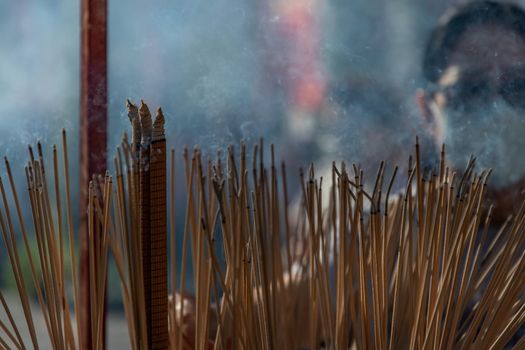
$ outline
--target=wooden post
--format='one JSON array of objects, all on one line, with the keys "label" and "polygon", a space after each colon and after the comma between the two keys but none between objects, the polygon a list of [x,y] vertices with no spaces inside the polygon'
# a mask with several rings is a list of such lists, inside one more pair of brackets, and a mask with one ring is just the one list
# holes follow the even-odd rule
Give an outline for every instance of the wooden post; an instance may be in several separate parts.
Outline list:
[{"label": "wooden post", "polygon": [[87,226],[88,182],[94,174],[102,174],[106,171],[107,145],[106,135],[107,131],[107,0],[81,0],[81,81],[80,104],[80,227],[79,235],[80,249],[79,273],[80,297],[79,307],[81,326],[83,330],[83,339],[79,339],[83,349],[90,349],[94,346],[91,342],[91,330],[89,286],[89,251]]}]

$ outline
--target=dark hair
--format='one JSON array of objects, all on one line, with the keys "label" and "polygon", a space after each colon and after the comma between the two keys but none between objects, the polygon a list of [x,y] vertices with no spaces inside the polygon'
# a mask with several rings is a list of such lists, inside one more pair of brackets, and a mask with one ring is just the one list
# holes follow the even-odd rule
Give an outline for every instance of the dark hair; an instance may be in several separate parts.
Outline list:
[{"label": "dark hair", "polygon": [[445,13],[432,33],[427,43],[423,59],[423,75],[429,81],[435,83],[440,77],[448,65],[448,60],[451,53],[454,49],[459,39],[467,30],[473,26],[484,24],[494,24],[515,32],[525,41],[525,11],[515,4],[507,3],[500,3],[493,1],[474,1]]}]

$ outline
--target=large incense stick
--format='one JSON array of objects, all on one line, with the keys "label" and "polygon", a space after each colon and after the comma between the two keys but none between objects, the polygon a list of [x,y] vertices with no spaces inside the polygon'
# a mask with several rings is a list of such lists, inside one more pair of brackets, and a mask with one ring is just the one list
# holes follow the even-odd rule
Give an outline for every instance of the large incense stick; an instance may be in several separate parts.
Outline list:
[{"label": "large incense stick", "polygon": [[140,183],[139,192],[140,222],[140,235],[142,243],[142,264],[146,320],[148,340],[149,347],[152,343],[152,295],[151,287],[153,283],[151,273],[151,203],[150,199],[151,195],[150,175],[151,171],[150,166],[151,139],[152,133],[152,118],[148,107],[142,101],[139,110],[141,133],[142,138],[141,142],[139,166],[139,179]]},{"label": "large incense stick", "polygon": [[164,117],[159,107],[153,126],[150,160],[150,192],[151,214],[150,218],[151,230],[150,236],[151,282],[151,349],[168,349],[168,265],[167,214],[166,141],[164,133]]}]

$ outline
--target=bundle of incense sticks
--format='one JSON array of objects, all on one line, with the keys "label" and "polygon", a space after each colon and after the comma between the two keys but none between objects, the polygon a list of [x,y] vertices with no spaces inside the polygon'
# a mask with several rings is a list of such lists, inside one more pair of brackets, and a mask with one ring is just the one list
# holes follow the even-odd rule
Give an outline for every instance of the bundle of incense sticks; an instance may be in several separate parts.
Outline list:
[{"label": "bundle of incense sticks", "polygon": [[[80,349],[79,338],[85,331],[79,327],[79,295],[77,273],[75,239],[76,234],[73,224],[68,154],[65,130],[62,134],[62,166],[59,161],[59,152],[54,144],[52,152],[52,165],[47,169],[45,164],[42,145],[38,142],[36,158],[31,145],[29,149],[29,160],[25,168],[27,187],[27,197],[20,198],[8,158],[4,158],[9,187],[4,186],[4,181],[0,176],[0,190],[2,197],[2,205],[0,211],[0,229],[22,307],[26,329],[16,322],[17,317],[13,315],[12,306],[6,302],[3,292],[0,291],[1,310],[3,314],[0,320],[0,349],[19,349],[49,347],[56,349]],[[108,259],[108,224],[102,219],[109,218],[111,178],[107,174],[103,180],[98,179],[91,182],[89,186],[89,242],[90,246],[91,312],[92,317],[91,330],[92,343],[95,349],[103,349],[103,310]],[[37,339],[37,329],[39,325],[34,320],[34,302],[28,294],[28,282],[32,285],[36,293],[38,309],[43,318],[48,339]],[[21,261],[25,257],[29,260],[30,280],[24,279]],[[31,208],[31,220],[26,222],[22,208]],[[36,241],[37,247],[36,255],[30,248],[30,241]],[[67,292],[70,286],[74,287],[71,297]],[[24,334],[29,334],[27,340]],[[21,249],[20,239],[23,243]]]},{"label": "bundle of incense sticks", "polygon": [[[381,162],[371,193],[366,192],[363,171],[356,166],[333,165],[328,180],[317,176],[313,164],[306,173],[300,171],[301,197],[298,205],[292,205],[288,193],[285,163],[277,164],[273,145],[267,158],[261,141],[249,155],[242,141],[237,155],[232,145],[225,153],[204,161],[200,148],[182,150],[186,198],[184,204],[177,203],[175,193],[175,151],[166,157],[162,110],[158,111],[154,123],[145,103],[138,107],[127,101],[132,128],[131,141],[125,135],[114,159],[115,182],[109,174],[91,181],[89,201],[89,230],[93,345],[102,349],[102,302],[105,290],[109,250],[113,255],[119,276],[132,349],[168,348],[173,349],[350,349],[478,349],[525,348],[525,338],[517,335],[525,320],[525,203],[498,229],[491,226],[492,207],[484,203],[488,170],[476,175],[473,158],[460,174],[447,168],[443,148],[440,164],[431,170],[421,168],[419,146],[416,141],[415,162],[410,161],[405,192],[392,194],[392,185],[398,169],[390,170]],[[21,231],[27,255],[30,223],[40,247],[30,266],[39,301],[53,349],[79,348],[72,315],[65,290],[66,281],[73,281],[75,310],[78,296],[66,150],[64,142],[64,174],[59,174],[57,150],[53,151],[53,174],[45,171],[41,148],[37,160],[31,154],[26,173],[34,222],[25,224],[8,162],[7,169],[13,196],[9,200],[0,180],[3,208],[0,212],[0,225],[18,289],[30,338],[24,339],[1,292],[0,301],[9,321],[0,320],[0,348],[25,348],[28,344],[39,346],[25,282],[21,275],[19,252],[14,232]],[[63,244],[67,230],[72,264],[72,276],[65,276]],[[180,231],[175,224],[175,210],[184,210],[185,220]],[[66,210],[64,214],[60,182],[63,177],[66,182]],[[182,242],[180,259],[175,258],[176,242]],[[19,228],[13,224],[11,207],[15,208]],[[193,280],[194,290],[188,291],[189,277]],[[171,283],[168,297],[168,270]],[[40,265],[43,274],[35,273]]]},{"label": "bundle of incense sticks", "polygon": [[[134,250],[139,253],[139,260],[128,260],[128,268],[132,271],[137,268],[130,265],[141,261],[141,270],[133,281],[142,284],[139,295],[135,296],[144,300],[136,305],[144,305],[142,325],[136,324],[135,333],[139,339],[138,343],[153,349],[168,349],[168,282],[167,243],[166,162],[166,141],[164,133],[164,118],[160,107],[153,123],[148,106],[141,101],[140,109],[129,100],[127,102],[128,114],[132,127],[132,144],[125,147],[126,160],[127,164],[133,164],[131,173],[135,174],[135,182],[129,182],[128,193],[133,193],[133,199],[129,198],[129,208],[139,213],[139,232],[121,232],[123,236],[134,234],[140,236],[140,246],[128,247],[128,251]],[[124,210],[122,218],[123,224],[127,224],[125,194],[121,193],[120,204]],[[121,180],[122,161],[120,157],[115,159],[115,168],[117,172],[117,181]],[[138,331],[141,327],[146,329],[144,333]],[[134,216],[132,211],[128,216]],[[133,241],[136,245],[139,241]]]},{"label": "bundle of incense sticks", "polygon": [[[186,187],[185,220],[182,232],[175,232],[175,202],[175,152],[171,150],[170,189],[171,293],[168,318],[170,348],[264,349],[329,348],[387,349],[500,348],[510,344],[517,348],[525,346],[525,338],[513,339],[525,320],[525,280],[523,251],[525,222],[525,205],[498,230],[490,226],[492,211],[484,202],[486,183],[490,170],[475,175],[473,159],[460,177],[447,167],[443,148],[440,164],[434,170],[422,169],[417,142],[415,164],[410,163],[405,193],[391,194],[397,167],[387,181],[385,162],[381,164],[371,194],[364,190],[364,174],[357,166],[333,165],[329,181],[316,177],[313,164],[307,174],[301,173],[302,197],[298,206],[290,206],[284,162],[278,170],[272,145],[269,168],[264,165],[263,141],[253,149],[250,166],[245,144],[241,143],[238,159],[231,145],[226,154],[205,162],[199,148],[182,151]],[[121,182],[117,197],[126,198],[127,171],[119,165],[117,176]],[[175,241],[183,244],[179,281],[176,277]],[[125,136],[119,150],[117,164],[131,164],[131,152],[125,151],[124,163],[120,158],[120,149],[131,149]],[[190,263],[195,291],[186,291]],[[116,253],[122,266],[129,265],[123,253]],[[125,251],[126,244],[121,240],[121,252]],[[133,348],[140,348],[138,337]],[[126,227],[123,220],[115,226]]]}]

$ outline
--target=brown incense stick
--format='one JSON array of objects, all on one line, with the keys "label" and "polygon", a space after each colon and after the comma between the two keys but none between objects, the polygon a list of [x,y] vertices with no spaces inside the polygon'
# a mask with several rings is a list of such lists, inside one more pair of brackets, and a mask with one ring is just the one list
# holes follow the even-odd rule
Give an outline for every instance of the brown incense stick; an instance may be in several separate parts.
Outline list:
[{"label": "brown incense stick", "polygon": [[152,128],[152,121],[151,114],[147,105],[142,100],[139,110],[141,133],[141,141],[139,165],[139,197],[140,219],[140,239],[142,243],[141,249],[144,293],[148,346],[150,348],[152,340],[151,287],[152,283],[151,272],[151,204],[150,197],[151,193],[150,174],[150,161]]},{"label": "brown incense stick", "polygon": [[159,107],[153,126],[150,160],[150,192],[151,214],[150,218],[151,228],[150,234],[151,284],[151,339],[150,343],[152,349],[168,349],[168,276],[167,223],[167,201],[166,156],[166,141],[164,133],[164,117]]}]

